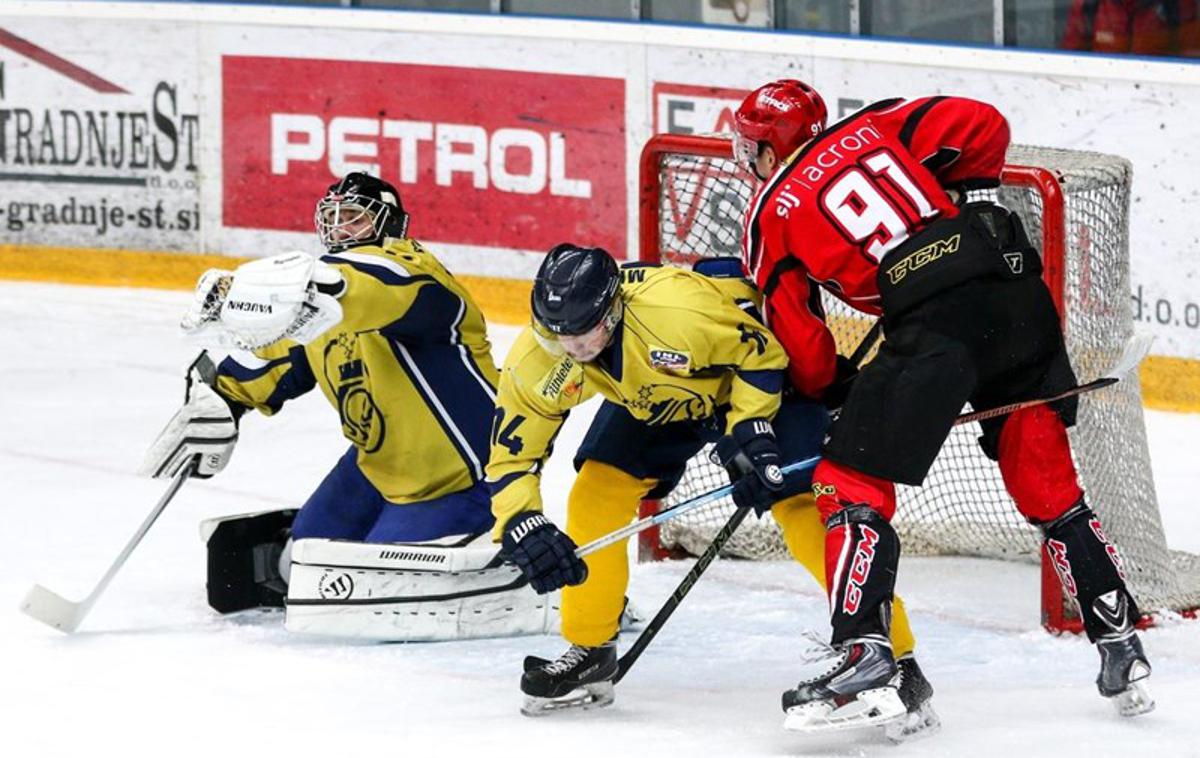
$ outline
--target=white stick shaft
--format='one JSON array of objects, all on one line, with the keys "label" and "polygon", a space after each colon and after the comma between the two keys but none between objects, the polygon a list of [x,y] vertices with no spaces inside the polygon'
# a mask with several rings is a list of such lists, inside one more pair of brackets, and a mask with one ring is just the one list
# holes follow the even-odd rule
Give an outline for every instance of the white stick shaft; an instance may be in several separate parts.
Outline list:
[{"label": "white stick shaft", "polygon": [[172,480],[163,495],[130,539],[94,589],[83,602],[91,606],[105,589],[159,517],[169,502],[173,499],[185,480],[191,475],[195,465],[194,461],[182,467]]},{"label": "white stick shaft", "polygon": [[186,480],[194,470],[195,462],[193,461],[182,467],[172,480],[163,495],[150,512],[95,587],[82,601],[74,602],[65,599],[40,585],[34,585],[21,605],[21,610],[36,619],[67,633],[74,632],[86,615],[141,541]]},{"label": "white stick shaft", "polygon": [[[650,527],[672,519],[729,495],[733,490],[733,485],[725,485],[674,506],[668,509],[636,521],[623,528],[610,533],[576,549],[575,553],[576,557],[583,557],[641,532]],[[820,460],[819,455],[780,467],[784,475],[798,471],[813,468]]]}]

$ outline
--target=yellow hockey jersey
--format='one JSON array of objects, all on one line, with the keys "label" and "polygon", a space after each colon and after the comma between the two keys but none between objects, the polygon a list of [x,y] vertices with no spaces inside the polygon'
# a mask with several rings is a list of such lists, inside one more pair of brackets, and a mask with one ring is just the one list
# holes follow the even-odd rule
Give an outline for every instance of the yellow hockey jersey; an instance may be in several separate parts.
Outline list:
[{"label": "yellow hockey jersey", "polygon": [[488,450],[488,427],[493,414],[498,373],[492,360],[484,318],[472,298],[434,256],[412,239],[387,239],[382,247],[366,246],[323,256],[321,260],[337,268],[347,285],[340,299],[344,320],[305,346],[286,339],[254,352],[238,351],[220,363],[217,390],[228,399],[271,416],[286,402],[318,386],[340,416],[343,435],[357,447],[357,463],[367,478],[387,500],[400,504],[420,502],[461,490],[483,479]]},{"label": "yellow hockey jersey", "polygon": [[540,472],[567,411],[597,394],[624,406],[634,417],[653,425],[710,418],[722,406],[728,405],[727,428],[742,420],[757,417],[773,418],[778,409],[787,357],[781,345],[757,318],[760,295],[744,278],[715,278],[676,268],[628,264],[622,268],[623,319],[612,344],[599,359],[581,365],[567,356],[555,356],[542,347],[530,326],[523,331],[508,354],[501,374],[487,478],[491,489],[497,539],[510,517],[523,510],[541,509]]}]

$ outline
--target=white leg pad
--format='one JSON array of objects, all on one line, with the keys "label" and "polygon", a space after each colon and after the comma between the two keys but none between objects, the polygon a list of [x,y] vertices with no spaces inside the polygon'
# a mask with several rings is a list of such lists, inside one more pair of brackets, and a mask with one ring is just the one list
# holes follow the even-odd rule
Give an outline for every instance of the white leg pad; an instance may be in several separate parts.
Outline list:
[{"label": "white leg pad", "polygon": [[385,641],[425,641],[498,637],[555,632],[559,625],[559,593],[538,596],[525,583],[519,570],[509,565],[492,566],[498,547],[483,538],[464,546],[451,539],[430,543],[408,544],[373,544],[323,540],[301,540],[294,542],[285,627],[292,632]]}]

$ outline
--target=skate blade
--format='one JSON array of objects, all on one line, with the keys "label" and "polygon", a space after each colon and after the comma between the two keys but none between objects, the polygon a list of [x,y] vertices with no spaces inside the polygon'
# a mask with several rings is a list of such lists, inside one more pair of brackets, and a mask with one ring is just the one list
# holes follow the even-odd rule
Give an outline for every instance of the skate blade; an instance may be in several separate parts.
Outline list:
[{"label": "skate blade", "polygon": [[929,702],[925,702],[914,712],[906,712],[905,716],[885,725],[884,732],[887,739],[895,743],[901,743],[929,736],[940,730],[941,724],[940,719]]},{"label": "skate blade", "polygon": [[840,707],[835,707],[830,701],[817,701],[791,707],[787,710],[784,725],[786,730],[814,734],[865,728],[887,724],[905,716],[906,710],[895,687],[887,686],[861,691],[854,700]]},{"label": "skate blade", "polygon": [[1144,678],[1131,683],[1126,690],[1111,698],[1118,714],[1123,717],[1132,717],[1148,713],[1154,710],[1156,704],[1149,690],[1148,685]]},{"label": "skate blade", "polygon": [[585,685],[559,698],[546,698],[526,696],[521,712],[524,716],[537,717],[549,715],[560,711],[577,709],[588,710],[604,707],[612,704],[615,698],[614,687],[611,681]]}]

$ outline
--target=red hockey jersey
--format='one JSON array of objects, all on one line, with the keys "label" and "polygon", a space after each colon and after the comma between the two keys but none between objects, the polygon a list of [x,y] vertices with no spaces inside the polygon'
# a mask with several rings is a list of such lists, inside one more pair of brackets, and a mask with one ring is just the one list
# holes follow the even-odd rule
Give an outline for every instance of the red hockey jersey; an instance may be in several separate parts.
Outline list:
[{"label": "red hockey jersey", "polygon": [[834,378],[836,355],[833,337],[825,323],[818,287],[823,287],[856,309],[875,315],[880,313],[875,274],[882,256],[935,219],[958,214],[945,188],[964,190],[997,186],[1009,141],[1008,123],[993,106],[966,98],[938,96],[909,101],[897,99],[878,102],[827,128],[783,163],[755,195],[748,212],[743,253],[745,267],[764,295],[766,321],[789,353],[791,382],[803,394],[817,399]]}]

